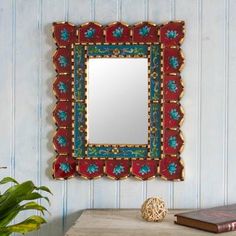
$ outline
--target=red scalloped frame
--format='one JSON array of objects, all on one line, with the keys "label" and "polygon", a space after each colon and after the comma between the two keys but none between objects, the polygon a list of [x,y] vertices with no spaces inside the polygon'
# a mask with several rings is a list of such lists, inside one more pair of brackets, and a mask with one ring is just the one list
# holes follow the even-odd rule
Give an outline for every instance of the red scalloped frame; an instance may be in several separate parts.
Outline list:
[{"label": "red scalloped frame", "polygon": [[[75,25],[68,22],[57,22],[53,23],[53,36],[57,48],[53,56],[53,61],[57,75],[53,86],[53,90],[56,97],[57,101],[53,114],[54,120],[57,127],[56,133],[53,139],[53,144],[57,155],[53,163],[53,177],[56,179],[67,179],[76,176],[80,176],[87,179],[99,178],[104,175],[113,179],[121,179],[133,176],[141,180],[147,180],[159,176],[164,180],[179,181],[184,180],[184,166],[180,154],[184,146],[184,142],[180,127],[183,121],[184,112],[179,102],[183,94],[183,83],[180,74],[184,64],[184,58],[180,47],[183,41],[185,32],[183,21],[172,21],[165,24],[156,25],[150,22],[143,22],[132,25],[128,25],[122,22],[115,22],[105,26],[95,22],[90,22],[80,25]],[[73,94],[72,67],[73,63],[71,49],[76,42],[82,45],[99,44],[146,44],[150,45],[155,44],[160,44],[162,49],[162,70],[161,74],[162,80],[162,114],[161,118],[162,126],[162,152],[161,159],[139,159],[131,160],[115,158],[111,159],[84,158],[79,160],[73,157],[72,147],[73,143],[72,118],[73,103],[74,99]],[[64,110],[69,119],[63,120]],[[114,175],[115,170],[119,170],[118,174]],[[117,168],[122,165],[122,169]]]}]

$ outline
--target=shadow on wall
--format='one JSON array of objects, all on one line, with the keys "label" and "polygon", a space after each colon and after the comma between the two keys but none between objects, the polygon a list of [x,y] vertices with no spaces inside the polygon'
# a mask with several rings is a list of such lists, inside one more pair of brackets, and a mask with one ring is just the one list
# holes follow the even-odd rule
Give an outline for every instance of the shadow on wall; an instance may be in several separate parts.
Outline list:
[{"label": "shadow on wall", "polygon": [[65,233],[74,225],[76,221],[81,215],[83,211],[81,210],[76,212],[75,212],[67,216],[66,221],[66,223],[64,229]]},{"label": "shadow on wall", "polygon": [[48,152],[52,153],[52,157],[48,159],[48,167],[45,171],[46,176],[47,176],[52,179],[52,165],[56,154],[53,147],[53,137],[55,133],[55,125],[52,114],[55,107],[56,101],[56,99],[53,93],[53,85],[56,75],[56,74],[52,60],[52,57],[56,49],[55,43],[52,36],[52,24],[47,24],[44,29],[44,34],[46,35],[46,39],[45,44],[50,46],[49,50],[43,56],[44,63],[46,63],[47,67],[47,75],[51,75],[47,78],[46,77],[44,83],[48,86],[43,86],[47,89],[46,94],[48,98],[50,98],[51,103],[47,106],[46,111],[46,123],[50,125],[50,130],[47,135],[47,139],[48,141],[47,146]]}]

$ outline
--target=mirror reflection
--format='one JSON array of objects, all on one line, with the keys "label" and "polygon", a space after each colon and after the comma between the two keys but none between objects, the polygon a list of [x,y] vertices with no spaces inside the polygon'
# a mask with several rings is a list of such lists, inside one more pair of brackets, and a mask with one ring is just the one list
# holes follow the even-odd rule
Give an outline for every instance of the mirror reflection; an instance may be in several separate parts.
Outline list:
[{"label": "mirror reflection", "polygon": [[88,144],[148,144],[148,62],[147,58],[97,58],[88,60]]}]

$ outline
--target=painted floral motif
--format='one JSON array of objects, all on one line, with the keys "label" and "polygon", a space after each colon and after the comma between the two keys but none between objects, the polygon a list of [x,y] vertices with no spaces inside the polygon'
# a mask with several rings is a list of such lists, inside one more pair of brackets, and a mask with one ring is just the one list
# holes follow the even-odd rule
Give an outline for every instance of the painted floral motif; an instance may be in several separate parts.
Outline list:
[{"label": "painted floral motif", "polygon": [[173,162],[169,164],[167,168],[170,174],[171,175],[175,174],[177,170],[177,164]]},{"label": "painted floral motif", "polygon": [[109,156],[114,157],[118,156],[121,157],[145,157],[147,154],[147,149],[145,148],[132,148],[122,147],[118,149],[119,148],[107,147],[98,147],[94,146],[92,147],[88,147],[88,156],[91,157],[105,157]]},{"label": "painted floral motif", "polygon": [[169,113],[171,118],[174,120],[179,120],[180,119],[180,115],[176,109],[171,109],[170,113]]},{"label": "painted floral motif", "polygon": [[120,148],[113,148],[111,151],[112,153],[116,155],[117,154],[120,152],[119,149]]},{"label": "painted floral motif", "polygon": [[124,167],[121,165],[119,164],[115,166],[113,170],[113,174],[118,175],[124,172]]},{"label": "painted floral motif", "polygon": [[65,147],[67,143],[67,141],[65,137],[63,136],[58,136],[57,140],[58,144],[62,147]]},{"label": "painted floral motif", "polygon": [[139,34],[139,35],[144,36],[142,37],[148,36],[148,35],[150,31],[150,27],[146,26],[145,26],[141,28],[140,27]]},{"label": "painted floral motif", "polygon": [[65,111],[61,110],[59,110],[57,114],[60,120],[62,121],[66,121],[67,119],[67,113]]},{"label": "painted floral motif", "polygon": [[170,56],[169,62],[170,66],[175,69],[177,69],[179,66],[179,62],[177,58],[177,57],[172,56],[171,58]]},{"label": "painted floral motif", "polygon": [[[178,125],[184,114],[178,104],[167,104],[178,102],[183,88],[181,81],[179,69],[184,61],[182,54],[178,50],[184,35],[180,24],[172,22],[168,25],[155,26],[147,22],[141,23],[137,25],[127,26],[120,22],[102,26],[95,23],[90,22],[85,25],[74,26],[67,23],[54,24],[54,36],[58,48],[53,58],[58,76],[53,85],[56,96],[61,103],[52,111],[59,128],[53,139],[56,151],[61,159],[57,159],[54,169],[56,177],[66,178],[76,172],[90,179],[100,175],[106,175],[118,179],[132,174],[142,179],[158,175],[170,180],[177,179],[181,173],[182,164],[179,156],[183,142]],[[85,71],[88,58],[103,57],[141,57],[149,59],[150,86],[149,93],[150,100],[149,113],[149,145],[132,146],[106,145],[87,145],[86,120],[86,76]],[[68,45],[75,42],[81,42],[74,45],[73,49]],[[72,158],[79,158],[78,162]],[[161,88],[164,83],[165,88]]]},{"label": "painted floral motif", "polygon": [[143,175],[148,174],[151,170],[149,166],[148,165],[144,165],[140,168],[139,173],[139,174]]},{"label": "painted floral motif", "polygon": [[66,67],[68,64],[68,59],[65,57],[61,55],[60,56],[58,59],[59,63],[61,67]]},{"label": "painted floral motif", "polygon": [[166,33],[167,38],[171,39],[175,39],[178,35],[177,31],[173,30],[168,30]]},{"label": "painted floral motif", "polygon": [[168,82],[167,86],[170,91],[176,93],[178,88],[177,87],[176,83],[174,82],[176,81],[171,80],[169,81]]},{"label": "painted floral motif", "polygon": [[71,169],[71,167],[69,163],[60,163],[60,168],[59,166],[60,170],[61,170],[65,173],[69,173]]},{"label": "painted floral motif", "polygon": [[65,28],[61,30],[60,35],[61,40],[66,41],[69,39],[69,34],[68,30],[66,30]]},{"label": "painted floral motif", "polygon": [[86,38],[90,38],[89,39],[94,37],[96,30],[95,29],[91,27],[91,28],[88,29],[84,34]]},{"label": "painted floral motif", "polygon": [[61,82],[59,82],[58,85],[57,85],[60,92],[61,93],[66,93],[67,91],[67,85],[65,83]]},{"label": "painted floral motif", "polygon": [[112,35],[116,38],[120,38],[122,36],[124,29],[121,27],[119,27],[115,29],[112,33]]},{"label": "painted floral motif", "polygon": [[177,140],[175,136],[171,136],[168,141],[168,145],[173,148],[176,149],[178,145]]},{"label": "painted floral motif", "polygon": [[120,55],[124,56],[128,55],[133,56],[139,55],[137,56],[143,56],[147,55],[148,51],[148,47],[145,45],[91,45],[89,46],[88,47],[88,55],[91,56],[100,56],[107,55],[105,56],[116,55]]},{"label": "painted floral motif", "polygon": [[95,164],[90,164],[87,169],[87,172],[90,174],[95,174],[93,173],[98,172],[98,166]]},{"label": "painted floral motif", "polygon": [[74,108],[74,120],[76,121],[74,124],[74,153],[75,157],[83,157],[85,154],[85,149],[84,145],[85,137],[83,131],[84,133],[85,119],[85,104],[76,102]]}]

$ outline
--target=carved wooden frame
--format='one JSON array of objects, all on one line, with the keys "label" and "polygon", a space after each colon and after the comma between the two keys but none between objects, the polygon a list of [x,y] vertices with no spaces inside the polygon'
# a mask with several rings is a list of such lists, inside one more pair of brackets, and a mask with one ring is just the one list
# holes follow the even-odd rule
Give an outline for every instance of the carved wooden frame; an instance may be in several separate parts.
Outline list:
[{"label": "carved wooden frame", "polygon": [[[53,60],[57,74],[53,87],[54,93],[58,100],[53,113],[54,119],[57,126],[57,131],[53,139],[54,148],[58,154],[53,164],[53,177],[57,179],[64,179],[79,175],[88,179],[96,178],[105,175],[113,179],[121,179],[132,175],[139,179],[144,180],[159,176],[167,180],[184,180],[183,163],[180,157],[184,144],[183,138],[180,128],[183,121],[183,110],[179,102],[183,94],[183,85],[180,75],[184,62],[184,58],[180,46],[184,38],[184,22],[177,21],[159,25],[148,22],[143,22],[130,26],[121,22],[115,22],[105,26],[92,22],[76,26],[67,22],[61,22],[53,23],[53,35],[57,48]],[[148,101],[148,112],[149,116],[148,123],[148,145],[104,145],[88,144],[87,139],[87,74],[86,70],[87,60],[94,57],[148,57],[148,69],[149,73],[148,90],[149,94]]]}]

